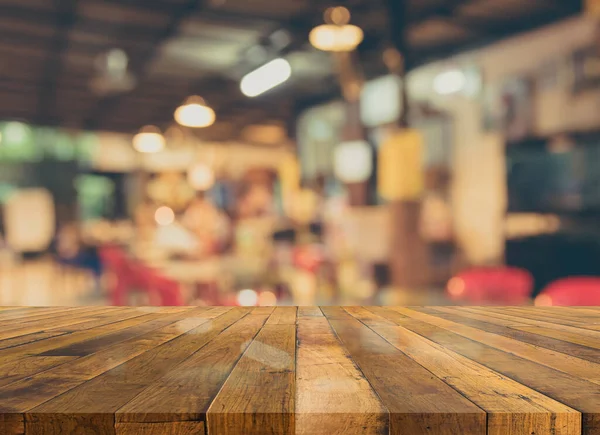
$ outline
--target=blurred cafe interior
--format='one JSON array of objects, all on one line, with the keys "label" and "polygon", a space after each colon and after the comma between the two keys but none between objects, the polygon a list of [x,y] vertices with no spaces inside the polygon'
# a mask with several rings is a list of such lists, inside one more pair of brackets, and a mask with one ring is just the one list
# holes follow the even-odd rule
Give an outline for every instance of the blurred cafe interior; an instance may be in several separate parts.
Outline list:
[{"label": "blurred cafe interior", "polygon": [[600,1],[594,0],[276,0],[0,0],[0,305],[453,305],[600,305]]}]

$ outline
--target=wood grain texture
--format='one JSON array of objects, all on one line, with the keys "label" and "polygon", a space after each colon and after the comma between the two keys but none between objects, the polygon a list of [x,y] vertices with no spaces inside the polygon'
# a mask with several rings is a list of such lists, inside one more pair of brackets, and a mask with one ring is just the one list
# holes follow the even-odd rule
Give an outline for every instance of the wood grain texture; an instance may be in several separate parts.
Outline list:
[{"label": "wood grain texture", "polygon": [[389,430],[389,414],[369,384],[336,337],[326,319],[321,316],[310,316],[298,323],[297,332],[296,394],[295,406],[296,420],[296,433],[303,435],[331,435],[335,434],[360,435],[388,434]]},{"label": "wood grain texture", "polygon": [[[240,434],[255,435],[290,435],[295,433],[294,405],[295,391],[295,325],[270,325],[266,324],[249,345],[244,353],[208,409],[207,424],[210,432],[226,435]],[[257,402],[256,397],[262,397]]]},{"label": "wood grain texture", "polygon": [[231,434],[374,435],[394,434],[409,435],[600,435],[600,309],[596,307],[508,307],[259,307],[255,308],[203,307],[130,308],[124,307],[0,307],[0,434],[13,435],[134,435],[227,435]]},{"label": "wood grain texture", "polygon": [[[581,415],[572,409],[477,363],[459,354],[430,341],[407,329],[393,325],[381,325],[376,315],[362,308],[356,308],[349,311],[394,346],[415,361],[451,386],[488,413],[488,435],[503,435],[541,433],[562,434],[577,434],[581,432]],[[495,394],[489,395],[491,389]]]},{"label": "wood grain texture", "polygon": [[362,323],[340,308],[334,307],[323,307],[322,309],[333,329],[359,368],[376,391],[390,414],[390,433],[395,434],[410,433],[416,435],[434,433],[442,435],[453,435],[459,433],[467,435],[484,435],[486,431],[486,413],[448,385],[394,347]]}]

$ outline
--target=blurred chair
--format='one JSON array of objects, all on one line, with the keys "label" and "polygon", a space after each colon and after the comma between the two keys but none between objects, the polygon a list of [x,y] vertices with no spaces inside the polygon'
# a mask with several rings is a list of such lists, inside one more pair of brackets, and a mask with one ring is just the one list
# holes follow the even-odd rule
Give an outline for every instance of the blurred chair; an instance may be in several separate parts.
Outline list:
[{"label": "blurred chair", "polygon": [[521,305],[527,303],[532,293],[534,280],[530,273],[523,269],[508,267],[483,267],[469,269],[460,273],[448,281],[446,292],[453,301],[463,301],[474,304],[513,305]]},{"label": "blurred chair", "polygon": [[163,276],[155,269],[149,267],[139,263],[132,263],[130,267],[133,272],[134,282],[138,288],[147,293],[149,298],[149,305],[154,306],[179,306],[184,305],[179,283],[173,280]]},{"label": "blurred chair", "polygon": [[161,276],[158,271],[139,262],[129,259],[127,255],[121,248],[114,246],[106,246],[99,249],[99,254],[106,271],[110,274],[109,290],[111,297],[111,304],[119,306],[128,304],[127,294],[135,291],[144,293],[148,296],[147,304],[153,306],[183,306],[183,299],[179,283],[166,277]]},{"label": "blurred chair", "polygon": [[535,306],[600,306],[600,277],[581,277],[571,277],[558,280],[549,285],[535,298]]},{"label": "blurred chair", "polygon": [[109,281],[108,285],[111,301],[111,305],[119,306],[126,305],[127,299],[127,291],[133,284],[133,278],[126,254],[122,249],[116,246],[107,245],[99,248],[99,255],[104,269],[108,275]]}]

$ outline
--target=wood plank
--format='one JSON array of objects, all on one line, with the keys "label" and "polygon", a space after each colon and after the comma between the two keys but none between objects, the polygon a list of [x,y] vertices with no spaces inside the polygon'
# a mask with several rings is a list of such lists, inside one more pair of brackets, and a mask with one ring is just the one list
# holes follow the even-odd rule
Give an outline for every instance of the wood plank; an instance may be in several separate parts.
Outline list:
[{"label": "wood plank", "polygon": [[117,423],[115,427],[116,431],[116,435],[199,435],[205,435],[205,423],[201,421],[197,422],[190,421],[188,422],[151,423]]},{"label": "wood plank", "polygon": [[389,433],[389,414],[369,384],[339,342],[326,319],[322,316],[308,316],[300,318],[297,327],[296,397],[295,401],[296,425],[296,435],[328,435],[333,434],[358,435],[373,435]]},{"label": "wood plank", "polygon": [[572,319],[567,316],[556,315],[534,311],[529,311],[506,308],[499,309],[494,307],[491,307],[487,309],[492,312],[498,312],[502,314],[507,314],[522,318],[541,321],[551,322],[556,324],[573,326],[576,327],[581,327],[586,325],[586,321],[582,319]]},{"label": "wood plank", "polygon": [[[216,338],[188,357],[180,364],[175,367],[170,365],[160,372],[161,378],[155,377],[151,386],[117,411],[116,422],[154,422],[204,420],[209,406],[241,356],[267,320],[268,315],[249,314],[225,330]],[[115,388],[114,381],[111,386],[114,395],[119,395],[119,388]],[[155,370],[156,364],[152,364],[151,370]],[[148,374],[142,373],[144,380]]]},{"label": "wood plank", "polygon": [[[290,435],[295,433],[294,403],[295,399],[295,344],[296,340],[295,325],[265,325],[256,336],[232,371],[207,411],[207,425],[209,433],[215,434],[276,435]],[[255,398],[261,396],[261,401]]]},{"label": "wood plank", "polygon": [[449,349],[515,380],[582,413],[582,425],[583,433],[588,435],[600,433],[600,398],[597,385],[580,378],[531,361],[509,352],[502,351],[493,347],[488,343],[480,343],[435,325],[399,314],[393,307],[368,307],[369,310],[399,325]]},{"label": "wood plank", "polygon": [[[566,320],[579,323],[586,323],[600,320],[599,315],[595,313],[591,313],[580,311],[576,313],[569,310],[558,310],[554,308],[550,310],[544,309],[540,309],[537,307],[523,307],[516,306],[512,307],[505,307],[504,311],[513,312],[517,313],[521,316],[539,316],[540,318],[544,317],[559,324],[561,320]],[[552,308],[551,306],[546,308]]]},{"label": "wood plank", "polygon": [[[581,414],[566,406],[510,379],[504,377],[498,373],[459,354],[430,341],[411,331],[396,325],[381,324],[379,316],[362,308],[346,308],[346,310],[406,355],[451,386],[488,413],[487,435],[498,435],[544,433],[571,435],[581,435]],[[489,390],[494,391],[494,395],[489,394]]]},{"label": "wood plank", "polygon": [[131,311],[110,313],[95,316],[89,320],[72,325],[65,326],[49,329],[49,331],[53,331],[66,332],[70,333],[95,328],[113,323],[145,316],[150,313],[135,310]]},{"label": "wood plank", "polygon": [[[593,362],[600,363],[600,351],[577,343],[567,343],[552,334],[548,334],[547,336],[537,335],[530,331],[521,330],[518,326],[522,326],[512,321],[495,317],[476,314],[456,308],[449,308],[435,307],[434,312],[443,313],[447,315],[441,317],[485,331],[511,338],[537,346],[560,352]],[[537,321],[530,321],[534,324],[553,325],[548,328],[557,333],[564,332],[581,331],[581,338],[584,339],[588,335],[593,337],[597,332],[589,330],[585,330],[565,325],[555,325]]]},{"label": "wood plank", "polygon": [[[569,331],[564,331],[546,328],[542,326],[516,326],[512,328],[518,330],[548,337],[591,348],[600,349],[600,333],[599,331],[595,337],[587,334],[580,334]],[[600,357],[597,361],[600,362]]]},{"label": "wood plank", "polygon": [[[596,340],[600,339],[600,331],[595,331],[590,329],[584,328],[547,322],[539,320],[534,320],[522,318],[514,318],[508,315],[497,314],[491,315],[463,307],[435,307],[435,311],[451,314],[456,314],[469,319],[478,320],[483,322],[506,326],[512,329],[521,330],[521,326],[525,326],[539,327],[548,330],[558,331],[555,338],[558,340],[558,336],[562,332],[566,333],[566,337],[570,336],[589,337]],[[590,360],[588,351],[584,348],[584,353],[576,356],[593,361],[599,361],[600,354],[596,353],[592,353]],[[518,338],[522,341],[527,341],[527,335],[523,335]],[[553,339],[553,334],[542,334]],[[511,333],[508,329],[503,331]],[[570,349],[565,352],[571,352]]]},{"label": "wood plank", "polygon": [[267,306],[263,307],[256,307],[252,309],[252,314],[263,315],[268,315],[272,314],[275,309],[275,307],[271,306]]},{"label": "wood plank", "polygon": [[[80,427],[92,427],[94,423],[93,415],[103,415],[105,419],[114,423],[116,411],[153,383],[158,380],[195,352],[248,313],[248,309],[239,308],[227,309],[225,313],[189,331],[180,331],[180,336],[157,345],[136,357],[128,360],[122,364],[107,368],[103,373],[84,383],[80,383],[73,388],[60,395],[55,394],[48,400],[36,407],[29,406],[27,415],[36,415],[38,424],[42,424],[46,415],[60,415],[68,421],[76,416]],[[64,374],[57,378],[67,382],[71,379]],[[86,415],[92,416],[89,420],[84,419]],[[177,388],[172,392],[176,394]]]},{"label": "wood plank", "polygon": [[583,324],[580,326],[573,326],[555,323],[550,320],[546,321],[536,320],[518,316],[518,314],[507,312],[492,312],[488,310],[483,310],[479,307],[434,307],[445,312],[458,313],[466,317],[498,324],[506,326],[531,325],[535,326],[539,325],[558,330],[573,331],[584,334],[587,333],[594,334],[597,332],[586,329],[590,324]]},{"label": "wood plank", "polygon": [[[12,383],[0,389],[0,410],[6,413],[19,412],[25,412],[42,403],[68,391],[103,372],[108,371],[131,359],[149,349],[170,341],[190,330],[196,329],[189,319],[181,318],[178,322],[176,316],[185,317],[182,313],[167,316],[163,316],[163,320],[168,318],[170,322],[161,329],[153,329],[147,332],[146,336],[142,336],[116,347],[106,347],[94,355],[73,360],[70,365],[62,365]],[[208,314],[207,310],[202,310],[198,315]]]},{"label": "wood plank", "polygon": [[[32,316],[42,315],[52,313],[61,312],[69,308],[63,307],[13,307],[13,309],[8,310],[0,312],[0,321],[2,322],[10,320],[19,319],[26,319]],[[76,308],[81,309],[90,307],[75,307],[71,309],[75,310]]]},{"label": "wood plank", "polygon": [[111,435],[115,433],[114,423],[104,415],[97,414],[75,415],[47,414],[43,416],[37,415],[25,415],[25,435],[42,435],[75,434],[88,434]]},{"label": "wood plank", "polygon": [[292,325],[296,323],[297,307],[276,307],[271,315],[267,321],[267,324],[272,325],[280,324],[283,325]]},{"label": "wood plank", "polygon": [[67,308],[61,307],[57,307],[40,312],[38,311],[31,312],[26,315],[19,313],[10,314],[0,318],[0,326],[9,328],[12,327],[27,325],[40,320],[58,318],[70,315],[78,314],[93,313],[105,307],[71,307]]},{"label": "wood plank", "polygon": [[[582,376],[595,383],[600,384],[600,364],[572,356],[565,353],[561,353],[542,347],[486,331],[488,326],[471,327],[458,322],[445,319],[449,314],[441,313],[434,315],[428,313],[433,309],[423,308],[414,308],[410,309],[395,307],[393,309],[407,316],[430,323],[471,339],[491,345],[498,349],[513,353],[517,355],[575,376]],[[570,348],[576,346],[566,342],[562,342]],[[534,337],[545,338],[531,333]]]},{"label": "wood plank", "polygon": [[38,356],[31,356],[15,361],[11,361],[6,363],[0,364],[0,388],[17,381],[71,361],[77,359],[76,357],[62,356],[54,356],[50,357]]},{"label": "wood plank", "polygon": [[4,435],[25,435],[25,428],[24,419],[21,414],[5,415],[0,415],[0,433]]},{"label": "wood plank", "polygon": [[3,328],[0,332],[0,339],[5,339],[27,334],[66,326],[74,325],[85,322],[94,317],[94,314],[100,314],[104,312],[109,312],[111,311],[105,308],[100,308],[102,309],[95,310],[93,314],[88,312],[77,314],[68,314],[60,315],[54,318],[40,322],[25,323],[24,325],[16,325],[10,328]]},{"label": "wood plank", "polygon": [[321,311],[318,307],[301,306],[299,307],[298,308],[298,317],[323,317],[323,313]]},{"label": "wood plank", "polygon": [[31,343],[16,347],[0,350],[0,361],[5,362],[16,360],[32,354],[40,354],[54,349],[68,346],[77,343],[99,338],[105,335],[116,333],[125,329],[138,326],[144,323],[159,319],[165,317],[158,314],[148,314],[142,316],[107,324],[90,330],[85,330],[50,338],[37,342]]},{"label": "wood plank", "polygon": [[39,332],[16,337],[10,338],[11,339],[0,340],[0,350],[18,346],[31,343],[49,338],[55,337],[66,334],[66,332],[55,331],[57,332]]},{"label": "wood plank", "polygon": [[[444,307],[445,311],[449,309],[460,312],[462,316],[473,318],[479,320],[487,319],[485,322],[499,324],[507,326],[521,325],[542,326],[547,328],[565,331],[570,331],[582,334],[595,336],[598,331],[593,324],[582,324],[579,326],[573,326],[554,323],[551,321],[534,320],[517,316],[513,314],[495,312],[483,311],[475,307]],[[477,314],[480,317],[472,317]],[[468,317],[465,313],[469,313]]]},{"label": "wood plank", "polygon": [[486,434],[486,413],[438,378],[432,377],[431,373],[416,363],[346,312],[336,307],[321,307],[333,329],[355,362],[377,393],[384,405],[390,411],[390,434],[404,434],[408,433],[416,435],[436,433],[440,435],[469,434]]}]

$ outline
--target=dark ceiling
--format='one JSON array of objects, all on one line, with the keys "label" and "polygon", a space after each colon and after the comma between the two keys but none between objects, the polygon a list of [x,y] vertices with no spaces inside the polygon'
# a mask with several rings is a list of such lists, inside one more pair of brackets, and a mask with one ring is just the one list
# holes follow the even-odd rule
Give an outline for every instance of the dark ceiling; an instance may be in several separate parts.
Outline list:
[{"label": "dark ceiling", "polygon": [[[322,22],[324,8],[336,4],[346,5],[352,12],[352,22],[364,28],[365,40],[359,48],[360,60],[367,76],[384,73],[381,54],[391,35],[386,5],[396,0],[349,0],[333,3],[320,0],[0,0],[0,119],[20,119],[39,124],[91,129],[131,132],[148,123],[165,127],[171,124],[174,110],[189,94],[200,94],[217,111],[218,122],[201,133],[212,139],[228,139],[236,136],[243,126],[256,123],[289,122],[298,108],[335,95],[338,91],[328,55],[311,48],[307,41],[309,29]],[[409,64],[413,66],[556,21],[581,11],[581,0],[410,0],[407,6]],[[103,96],[91,92],[90,87],[97,57],[114,48],[121,48],[129,57],[129,69],[138,80],[134,90],[117,95]],[[239,81],[242,76],[268,60],[284,54],[293,66],[293,77],[288,83],[258,98],[245,98],[239,90]]]}]

